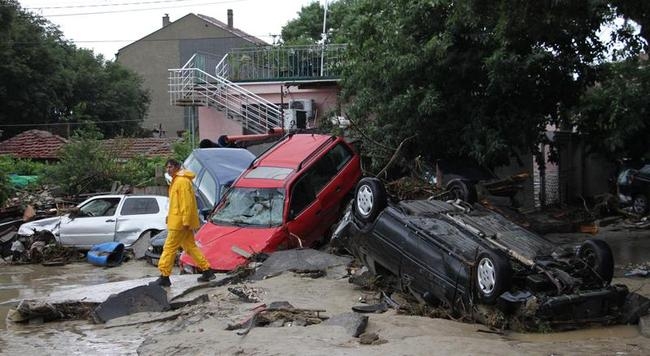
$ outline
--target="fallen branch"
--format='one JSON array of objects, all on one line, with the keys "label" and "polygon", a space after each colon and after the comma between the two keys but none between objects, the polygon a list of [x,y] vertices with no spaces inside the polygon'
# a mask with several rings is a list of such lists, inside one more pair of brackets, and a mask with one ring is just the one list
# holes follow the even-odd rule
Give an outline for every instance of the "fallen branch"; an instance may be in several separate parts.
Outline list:
[{"label": "fallen branch", "polygon": [[397,158],[404,144],[410,140],[416,137],[416,135],[412,135],[401,142],[393,154],[391,158],[384,168],[375,176],[378,177],[383,174],[385,174],[387,170],[394,162]]}]

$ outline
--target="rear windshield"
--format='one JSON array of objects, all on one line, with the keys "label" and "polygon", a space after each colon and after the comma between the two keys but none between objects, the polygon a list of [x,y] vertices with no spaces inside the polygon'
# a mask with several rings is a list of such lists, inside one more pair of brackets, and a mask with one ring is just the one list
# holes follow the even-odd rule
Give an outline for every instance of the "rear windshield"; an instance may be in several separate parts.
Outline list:
[{"label": "rear windshield", "polygon": [[250,226],[268,227],[279,226],[282,222],[285,192],[284,189],[274,188],[232,188],[223,198],[209,220],[217,225]]}]

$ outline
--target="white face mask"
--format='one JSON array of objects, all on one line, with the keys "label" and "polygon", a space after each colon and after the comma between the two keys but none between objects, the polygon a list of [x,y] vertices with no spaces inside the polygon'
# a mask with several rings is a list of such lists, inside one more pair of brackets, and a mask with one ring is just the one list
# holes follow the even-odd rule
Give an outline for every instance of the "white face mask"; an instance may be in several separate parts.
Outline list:
[{"label": "white face mask", "polygon": [[172,179],[172,178],[166,171],[164,174],[165,181],[166,181],[168,185],[171,185]]}]

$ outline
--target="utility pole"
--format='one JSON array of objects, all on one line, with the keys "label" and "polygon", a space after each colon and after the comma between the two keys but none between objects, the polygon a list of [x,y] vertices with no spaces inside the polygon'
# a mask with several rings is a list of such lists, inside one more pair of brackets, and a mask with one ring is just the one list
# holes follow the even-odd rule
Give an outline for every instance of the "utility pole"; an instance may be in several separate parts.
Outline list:
[{"label": "utility pole", "polygon": [[324,11],[324,15],[323,28],[321,37],[322,41],[321,55],[320,68],[320,76],[322,77],[324,74],[324,58],[325,46],[327,38],[327,31],[326,24],[327,20],[328,4],[328,0],[325,0]]}]

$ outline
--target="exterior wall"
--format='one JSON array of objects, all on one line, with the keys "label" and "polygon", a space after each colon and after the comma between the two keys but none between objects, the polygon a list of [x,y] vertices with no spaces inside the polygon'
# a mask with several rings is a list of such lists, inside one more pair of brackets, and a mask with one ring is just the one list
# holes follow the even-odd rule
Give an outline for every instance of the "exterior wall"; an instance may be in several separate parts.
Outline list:
[{"label": "exterior wall", "polygon": [[215,61],[220,60],[231,48],[251,46],[251,42],[238,37],[232,33],[202,19],[193,14],[190,14],[123,48],[118,53],[116,61],[139,74],[144,80],[144,88],[150,91],[151,101],[148,113],[142,125],[146,129],[157,129],[161,126],[167,137],[176,136],[177,131],[188,129],[183,107],[171,106],[168,91],[168,69],[182,67],[193,54],[197,52],[215,53]]},{"label": "exterior wall", "polygon": [[[314,100],[314,114],[315,120],[311,120],[308,124],[311,127],[316,127],[319,118],[327,116],[329,112],[337,109],[337,103],[338,87],[334,86],[315,89],[300,89],[295,86],[287,86],[280,82],[269,82],[265,83],[237,83],[243,88],[258,95],[263,98],[275,104],[288,104],[289,100],[310,99]],[[212,107],[199,107],[199,140],[208,139],[215,141],[220,135],[239,135],[243,133],[241,125],[234,121],[226,118],[225,113],[218,110]]]}]

